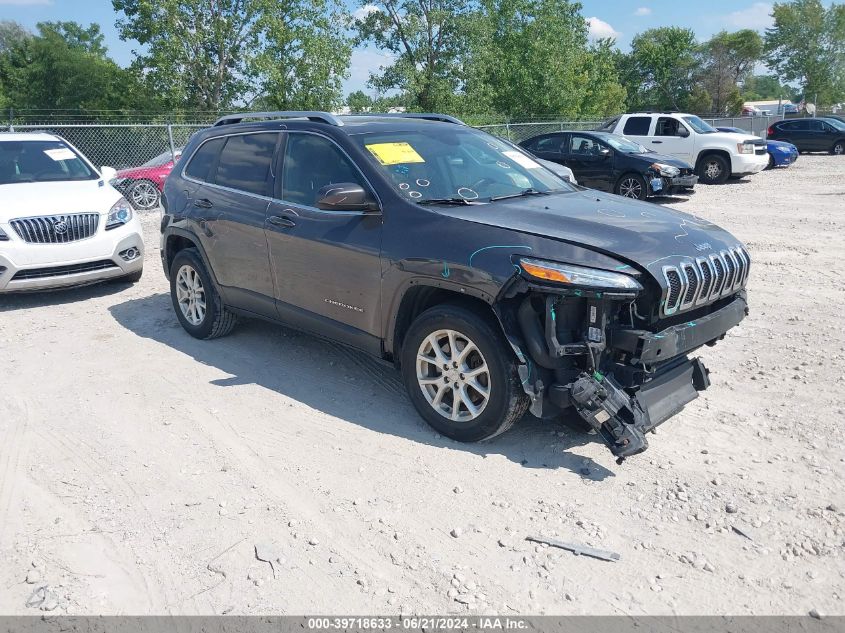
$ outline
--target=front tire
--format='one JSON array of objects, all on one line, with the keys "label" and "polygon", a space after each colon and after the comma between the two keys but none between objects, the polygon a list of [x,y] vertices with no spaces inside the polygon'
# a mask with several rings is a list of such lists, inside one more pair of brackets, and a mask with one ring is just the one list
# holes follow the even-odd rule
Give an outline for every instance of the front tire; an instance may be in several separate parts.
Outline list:
[{"label": "front tire", "polygon": [[647,184],[643,178],[637,174],[629,173],[622,176],[617,183],[615,189],[615,194],[634,199],[645,200],[648,194]]},{"label": "front tire", "polygon": [[831,149],[831,154],[836,155],[841,155],[845,154],[845,140],[838,140]]},{"label": "front tire", "polygon": [[230,333],[236,323],[236,316],[223,305],[222,300],[196,248],[188,248],[178,252],[174,258],[170,268],[170,284],[172,303],[178,319],[183,328],[192,336],[199,339],[210,339],[224,336]]},{"label": "front tire", "polygon": [[699,163],[697,171],[701,184],[723,184],[731,176],[730,166],[724,158],[715,154],[710,154],[702,158]]},{"label": "front tire", "polygon": [[462,442],[474,442],[491,438],[506,431],[525,414],[529,403],[519,378],[517,360],[494,320],[462,305],[444,304],[425,310],[412,324],[405,338],[401,355],[402,376],[409,396],[417,411],[430,426],[447,437]]}]

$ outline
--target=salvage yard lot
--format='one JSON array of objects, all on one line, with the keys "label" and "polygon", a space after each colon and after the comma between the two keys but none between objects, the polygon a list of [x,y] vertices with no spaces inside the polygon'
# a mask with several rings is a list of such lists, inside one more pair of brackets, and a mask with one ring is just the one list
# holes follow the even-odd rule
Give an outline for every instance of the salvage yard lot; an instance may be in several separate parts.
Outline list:
[{"label": "salvage yard lot", "polygon": [[[192,340],[176,322],[158,255],[158,214],[145,215],[146,267],[142,282],[0,298],[0,612],[38,614],[26,601],[43,585],[57,612],[110,614],[317,613],[395,613],[718,614],[845,613],[845,276],[845,158],[803,155],[795,166],[715,187],[700,186],[694,197],[661,202],[720,223],[747,244],[753,260],[749,289],[751,315],[720,344],[703,352],[714,386],[650,437],[651,449],[620,466],[581,423],[525,419],[510,432],[485,444],[462,445],[438,436],[416,415],[393,369],[339,345],[256,321],[242,322],[230,337],[212,341]],[[619,552],[622,560],[612,564],[525,542],[526,536],[550,536]]]}]

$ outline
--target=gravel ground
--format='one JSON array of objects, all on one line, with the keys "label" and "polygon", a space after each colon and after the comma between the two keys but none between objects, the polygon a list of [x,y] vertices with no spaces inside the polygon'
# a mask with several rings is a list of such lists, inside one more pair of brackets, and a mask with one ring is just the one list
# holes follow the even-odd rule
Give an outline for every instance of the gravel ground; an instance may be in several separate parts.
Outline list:
[{"label": "gravel ground", "polygon": [[[78,614],[350,613],[765,614],[845,614],[845,408],[845,334],[843,330],[845,231],[845,158],[804,155],[795,166],[718,187],[701,187],[694,197],[663,202],[717,221],[747,243],[754,261],[750,283],[751,316],[719,345],[701,352],[712,372],[713,388],[658,430],[648,452],[621,465],[579,423],[526,419],[505,435],[483,445],[460,445],[435,435],[411,409],[397,375],[387,366],[343,347],[260,322],[243,322],[229,338],[199,342],[184,334],[173,314],[157,251],[157,215],[144,217],[148,247],[145,277],[135,287],[115,283],[56,293],[0,297],[0,613],[24,614],[48,611]],[[604,562],[525,542],[525,536],[552,536],[619,552],[620,562]]]}]

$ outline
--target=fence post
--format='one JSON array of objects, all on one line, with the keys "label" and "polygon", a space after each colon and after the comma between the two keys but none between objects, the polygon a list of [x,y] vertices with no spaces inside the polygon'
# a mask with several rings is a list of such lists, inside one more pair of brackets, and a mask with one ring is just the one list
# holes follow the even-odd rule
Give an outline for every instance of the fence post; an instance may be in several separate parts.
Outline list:
[{"label": "fence post", "polygon": [[8,130],[10,132],[14,132],[14,127],[13,123],[14,115],[14,110],[11,106],[9,109],[9,113]]},{"label": "fence post", "polygon": [[167,129],[168,137],[172,159],[175,164],[176,161],[176,154],[174,140],[172,130],[172,124],[168,122]]},{"label": "fence post", "polygon": [[506,123],[506,135],[508,139],[512,141],[511,135],[510,124],[508,123]]}]

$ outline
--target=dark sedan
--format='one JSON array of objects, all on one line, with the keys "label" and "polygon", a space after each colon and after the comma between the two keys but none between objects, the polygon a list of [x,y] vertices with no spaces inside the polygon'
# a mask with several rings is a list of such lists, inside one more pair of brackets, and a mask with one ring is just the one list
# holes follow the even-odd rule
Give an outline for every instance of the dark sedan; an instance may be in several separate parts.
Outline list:
[{"label": "dark sedan", "polygon": [[833,118],[796,118],[779,121],[773,124],[768,128],[767,135],[769,139],[788,142],[796,146],[800,152],[826,152],[839,155],[845,154],[845,123]]},{"label": "dark sedan", "polygon": [[572,131],[539,135],[523,141],[520,145],[540,158],[570,167],[578,181],[583,186],[637,199],[683,193],[691,193],[698,180],[692,166],[674,157],[654,153],[641,145],[622,136],[603,132],[590,132]]}]

